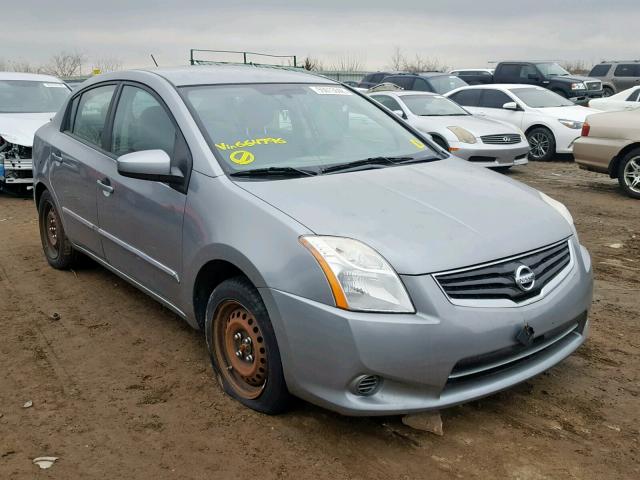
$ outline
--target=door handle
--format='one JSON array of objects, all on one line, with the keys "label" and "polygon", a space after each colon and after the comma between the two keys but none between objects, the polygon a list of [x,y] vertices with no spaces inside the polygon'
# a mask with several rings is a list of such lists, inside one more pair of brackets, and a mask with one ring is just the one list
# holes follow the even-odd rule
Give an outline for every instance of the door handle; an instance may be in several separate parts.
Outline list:
[{"label": "door handle", "polygon": [[114,189],[110,184],[109,179],[104,179],[106,180],[97,180],[97,184],[100,189],[102,190],[104,195],[107,196],[111,195],[114,191]]},{"label": "door handle", "polygon": [[52,151],[51,153],[51,157],[55,163],[60,164],[63,162],[63,158],[61,154]]}]

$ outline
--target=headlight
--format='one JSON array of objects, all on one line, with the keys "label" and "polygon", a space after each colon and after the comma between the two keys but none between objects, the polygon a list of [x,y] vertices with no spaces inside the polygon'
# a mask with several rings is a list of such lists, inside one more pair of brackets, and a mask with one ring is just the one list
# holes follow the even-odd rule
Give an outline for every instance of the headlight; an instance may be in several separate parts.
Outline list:
[{"label": "headlight", "polygon": [[564,204],[556,200],[541,192],[538,192],[542,199],[548,204],[553,207],[556,211],[562,215],[564,219],[568,222],[577,241],[578,239],[578,235],[574,223],[572,215]]},{"label": "headlight", "polygon": [[580,82],[578,83],[572,83],[571,85],[571,89],[574,90],[586,90],[586,86],[584,83]]},{"label": "headlight", "polygon": [[473,134],[467,130],[461,127],[455,126],[450,126],[446,128],[451,131],[457,137],[460,142],[471,144],[475,144],[477,140]]},{"label": "headlight", "polygon": [[302,236],[300,241],[314,256],[319,263],[329,283],[338,307],[345,309],[357,311],[407,313],[414,313],[415,311],[404,286],[397,274],[385,259],[374,250],[361,242],[348,238],[328,236]]},{"label": "headlight", "polygon": [[581,129],[583,125],[584,122],[575,121],[566,119],[559,119],[558,121],[565,126],[572,129]]}]

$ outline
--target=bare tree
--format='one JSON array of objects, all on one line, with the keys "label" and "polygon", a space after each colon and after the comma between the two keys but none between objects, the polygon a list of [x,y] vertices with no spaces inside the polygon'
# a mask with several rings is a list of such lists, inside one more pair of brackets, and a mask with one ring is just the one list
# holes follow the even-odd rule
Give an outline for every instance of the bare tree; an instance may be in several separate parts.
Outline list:
[{"label": "bare tree", "polygon": [[82,71],[82,64],[84,60],[84,55],[80,53],[63,52],[51,56],[50,63],[44,68],[47,72],[53,75],[64,78],[80,75]]},{"label": "bare tree", "polygon": [[303,59],[303,67],[305,70],[312,71],[319,71],[323,70],[324,67],[322,62],[316,58],[315,58],[308,56]]},{"label": "bare tree", "polygon": [[117,71],[121,70],[123,67],[123,63],[121,59],[114,57],[99,57],[93,61],[93,69],[98,70],[102,73]]},{"label": "bare tree", "polygon": [[573,61],[568,61],[562,62],[561,66],[573,74],[584,75],[588,74],[590,72],[591,68],[590,64],[583,60],[575,60]]},{"label": "bare tree", "polygon": [[334,71],[350,72],[354,72],[363,70],[364,66],[362,60],[354,55],[341,55],[336,61],[329,66],[329,70]]},{"label": "bare tree", "polygon": [[392,55],[391,60],[391,68],[396,71],[398,71],[402,69],[405,62],[405,59],[400,48],[401,47],[396,46]]}]

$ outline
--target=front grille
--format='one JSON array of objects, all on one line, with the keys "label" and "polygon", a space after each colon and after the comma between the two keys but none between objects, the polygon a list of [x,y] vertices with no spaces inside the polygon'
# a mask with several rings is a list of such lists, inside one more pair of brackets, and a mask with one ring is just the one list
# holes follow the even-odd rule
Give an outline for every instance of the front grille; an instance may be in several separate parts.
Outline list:
[{"label": "front grille", "polygon": [[[485,300],[506,299],[515,302],[521,302],[539,295],[544,287],[569,265],[571,258],[571,252],[568,239],[548,247],[487,265],[475,267],[456,272],[433,275],[449,298],[465,300]],[[535,281],[531,290],[525,291],[518,286],[515,279],[517,270],[523,265],[530,268],[535,275]]]},{"label": "front grille", "polygon": [[588,90],[593,91],[598,91],[602,89],[602,85],[600,81],[592,81],[590,82],[586,82],[586,86]]},{"label": "front grille", "polygon": [[564,340],[571,339],[572,334],[582,334],[587,318],[587,312],[583,313],[571,321],[534,338],[532,344],[527,346],[517,344],[491,352],[463,359],[456,363],[449,376],[448,384],[475,379],[481,376],[498,372],[517,365],[521,362],[533,359],[537,355],[542,355],[548,349]]},{"label": "front grille", "polygon": [[515,144],[521,142],[521,136],[518,134],[496,134],[494,135],[488,135],[480,137],[483,143],[488,144]]}]

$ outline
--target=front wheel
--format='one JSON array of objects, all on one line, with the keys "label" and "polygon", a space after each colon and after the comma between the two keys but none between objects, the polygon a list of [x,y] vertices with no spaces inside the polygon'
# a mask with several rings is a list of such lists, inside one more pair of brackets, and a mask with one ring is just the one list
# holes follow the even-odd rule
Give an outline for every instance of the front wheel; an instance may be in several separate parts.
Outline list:
[{"label": "front wheel", "polygon": [[620,185],[627,195],[633,198],[640,199],[640,149],[635,149],[628,153],[621,161],[618,172],[618,179]]},{"label": "front wheel", "polygon": [[267,311],[258,292],[252,284],[244,277],[236,277],[225,281],[215,288],[209,299],[206,312],[205,331],[208,348],[214,370],[225,392],[247,407],[257,411],[269,414],[277,414],[286,411],[292,401],[285,382],[278,346],[274,331]]},{"label": "front wheel", "polygon": [[536,127],[529,131],[526,135],[531,148],[529,155],[529,159],[533,161],[548,161],[552,159],[556,149],[555,139],[551,131],[543,127]]},{"label": "front wheel", "polygon": [[614,90],[611,88],[606,86],[604,87],[603,88],[603,97],[609,97],[613,95],[614,95]]}]

